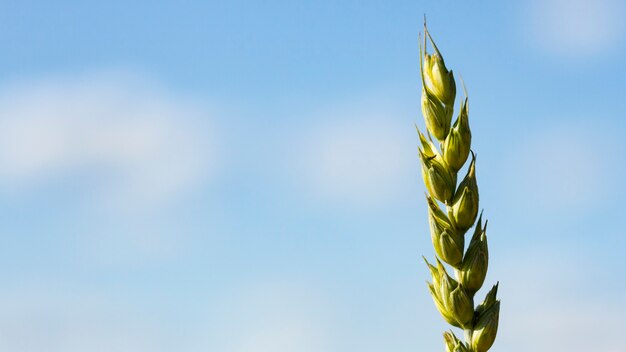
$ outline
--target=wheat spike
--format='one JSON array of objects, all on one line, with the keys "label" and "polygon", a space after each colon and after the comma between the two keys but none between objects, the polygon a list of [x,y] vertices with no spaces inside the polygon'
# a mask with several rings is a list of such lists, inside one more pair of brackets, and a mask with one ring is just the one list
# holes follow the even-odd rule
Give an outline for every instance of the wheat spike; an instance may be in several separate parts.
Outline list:
[{"label": "wheat spike", "polygon": [[[426,260],[432,279],[428,286],[436,307],[446,322],[464,331],[465,342],[460,339],[451,331],[444,332],[446,352],[486,352],[494,343],[498,327],[500,301],[496,299],[498,283],[491,289],[482,303],[474,307],[474,296],[483,285],[488,268],[487,225],[479,215],[479,197],[476,176],[476,158],[471,149],[471,133],[469,125],[469,110],[467,92],[461,101],[457,119],[452,123],[456,93],[456,85],[453,72],[446,67],[442,56],[424,23],[424,38],[420,42],[420,67],[422,82],[421,106],[427,132],[427,137],[418,130],[420,145],[418,154],[422,167],[422,176],[427,190],[428,216],[432,241],[436,256],[436,266]],[[471,157],[467,172],[457,187],[457,174]],[[475,225],[467,250],[465,250],[465,236],[469,229]],[[449,265],[455,271],[455,278],[450,276],[445,264]],[[428,42],[432,45],[434,52],[430,55],[427,50]],[[439,149],[432,138],[439,142]]]}]

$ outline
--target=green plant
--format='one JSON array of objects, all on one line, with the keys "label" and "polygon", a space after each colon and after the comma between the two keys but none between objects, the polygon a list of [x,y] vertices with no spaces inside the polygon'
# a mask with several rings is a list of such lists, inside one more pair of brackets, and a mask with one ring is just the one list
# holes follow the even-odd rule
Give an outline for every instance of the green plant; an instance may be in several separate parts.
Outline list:
[{"label": "green plant", "polygon": [[[431,264],[424,258],[432,276],[432,282],[428,282],[428,287],[438,310],[448,323],[464,331],[465,341],[461,341],[452,331],[443,333],[447,352],[485,352],[492,346],[497,332],[500,306],[500,301],[496,299],[498,283],[489,291],[481,304],[474,306],[474,295],[483,286],[488,266],[488,253],[486,232],[487,224],[482,222],[482,213],[479,217],[479,197],[475,172],[476,158],[471,149],[471,134],[468,118],[469,114],[467,92],[461,101],[458,116],[452,125],[453,110],[456,94],[456,85],[453,72],[448,70],[440,53],[425,25],[423,43],[420,37],[420,67],[422,82],[421,106],[427,130],[427,137],[418,130],[420,143],[419,152],[422,168],[422,174],[427,191],[428,215],[432,242],[436,253],[436,265]],[[457,188],[457,175],[471,155],[471,159],[465,176]],[[467,251],[465,249],[465,233],[476,223]],[[449,276],[445,263],[452,267],[456,278]],[[427,39],[432,45],[434,51],[431,55],[427,51]],[[431,135],[439,142],[439,149],[433,141]]]}]

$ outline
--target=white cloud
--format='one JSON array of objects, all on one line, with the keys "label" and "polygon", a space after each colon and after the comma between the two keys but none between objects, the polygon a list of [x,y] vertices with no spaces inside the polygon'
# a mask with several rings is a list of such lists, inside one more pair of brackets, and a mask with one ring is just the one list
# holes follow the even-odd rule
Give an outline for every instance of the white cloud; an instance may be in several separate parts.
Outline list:
[{"label": "white cloud", "polygon": [[[0,350],[16,352],[98,352],[102,351],[131,352],[149,351],[160,352],[308,352],[333,351],[328,305],[315,293],[315,288],[293,283],[271,281],[239,288],[228,297],[221,297],[210,302],[200,301],[189,304],[167,298],[167,305],[181,304],[181,308],[155,309],[153,296],[147,305],[141,298],[115,294],[115,290],[94,291],[42,282],[13,289],[4,286],[0,298]],[[209,315],[204,315],[202,309],[210,303]],[[173,319],[169,316],[175,311]]]},{"label": "white cloud", "polygon": [[293,282],[281,282],[270,280],[263,283],[255,284],[242,288],[232,296],[221,299],[213,308],[210,332],[207,336],[210,341],[199,341],[198,346],[209,346],[208,350],[220,352],[315,352],[332,350],[331,326],[329,318],[329,308],[315,288]]},{"label": "white cloud", "polygon": [[341,204],[369,206],[384,204],[406,193],[410,187],[415,187],[415,180],[417,160],[416,153],[416,138],[414,130],[410,124],[403,125],[398,123],[398,115],[388,111],[369,107],[365,105],[341,109],[323,114],[322,123],[311,127],[308,137],[300,141],[301,151],[298,162],[307,182],[307,188],[316,197]]},{"label": "white cloud", "polygon": [[94,292],[79,292],[74,289],[63,289],[49,285],[36,285],[15,290],[9,290],[5,287],[0,298],[0,349],[4,351],[25,352],[47,351],[52,352],[101,352],[109,351],[126,352],[149,351],[168,351],[167,342],[173,338],[172,333],[165,330],[163,326],[142,317],[141,312],[128,305]]},{"label": "white cloud", "polygon": [[210,115],[205,107],[171,95],[154,87],[155,83],[120,71],[71,77],[59,77],[7,85],[0,92],[0,188],[5,192],[24,192],[58,180],[78,175],[81,181],[90,182],[90,193],[95,193],[97,202],[108,203],[111,207],[132,209],[162,204],[194,187],[214,170],[216,158],[216,142]]},{"label": "white cloud", "polygon": [[556,55],[568,57],[587,57],[599,54],[608,50],[622,38],[626,29],[624,22],[624,13],[626,13],[626,4],[620,0],[531,0],[530,5],[530,20],[524,19],[523,24],[524,28],[529,31],[532,39],[538,44],[541,49]]},{"label": "white cloud", "polygon": [[527,249],[506,257],[508,261],[492,268],[493,274],[501,280],[499,295],[502,301],[500,326],[495,348],[514,352],[528,351],[545,352],[557,350],[570,351],[599,351],[616,352],[623,351],[623,318],[626,314],[626,306],[621,299],[622,294],[618,292],[607,292],[602,286],[603,280],[620,280],[611,273],[603,273],[602,267],[594,266],[588,261],[581,263],[574,253],[564,251],[558,252],[557,248]]},{"label": "white cloud", "polygon": [[623,306],[593,301],[578,301],[557,298],[551,301],[551,305],[546,304],[539,306],[535,304],[527,304],[523,312],[503,310],[503,314],[509,314],[505,321],[511,322],[502,329],[502,342],[507,342],[507,351],[527,351],[546,352],[558,350],[569,351],[595,351],[618,352],[623,351],[623,317],[626,311]]}]

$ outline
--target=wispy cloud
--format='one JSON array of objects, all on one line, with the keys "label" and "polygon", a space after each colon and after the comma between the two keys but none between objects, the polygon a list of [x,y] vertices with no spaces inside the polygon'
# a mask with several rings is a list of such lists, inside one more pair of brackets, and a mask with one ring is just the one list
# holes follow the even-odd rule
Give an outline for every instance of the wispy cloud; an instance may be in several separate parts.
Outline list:
[{"label": "wispy cloud", "polygon": [[494,266],[492,273],[503,280],[500,286],[500,295],[503,300],[499,336],[494,348],[503,348],[509,351],[530,351],[545,352],[557,350],[572,351],[592,350],[614,352],[623,351],[623,317],[626,312],[626,306],[622,302],[620,293],[607,291],[602,284],[603,280],[619,280],[603,270],[600,266],[587,260],[582,264],[579,258],[565,247],[557,248],[528,248],[508,257],[507,261]]},{"label": "wispy cloud", "polygon": [[303,285],[295,281],[285,282],[269,280],[263,283],[253,284],[243,288],[230,297],[224,299],[212,308],[213,316],[220,320],[211,319],[211,333],[207,335],[210,341],[200,342],[200,346],[209,346],[208,350],[219,352],[295,352],[332,351],[332,327],[329,308],[315,286]]},{"label": "wispy cloud", "polygon": [[299,165],[310,193],[314,197],[339,204],[347,204],[366,207],[384,205],[405,193],[408,188],[415,185],[411,183],[415,175],[417,162],[414,153],[416,147],[414,131],[408,122],[405,126],[397,121],[398,114],[389,109],[385,109],[367,103],[349,106],[325,112],[317,124],[312,126],[304,139],[299,141],[300,149]]},{"label": "wispy cloud", "polygon": [[196,103],[170,95],[149,80],[121,72],[105,72],[93,74],[65,77],[56,77],[7,85],[0,91],[0,187],[6,192],[25,192],[57,178],[79,175],[79,181],[90,182],[90,193],[95,194],[96,201],[118,208],[132,208],[160,205],[191,189],[214,171],[216,162],[216,136],[210,111]]},{"label": "wispy cloud", "polygon": [[[10,289],[5,288],[0,295],[0,347],[3,351],[22,352],[37,352],[42,351],[59,352],[100,351],[137,352],[141,351],[172,352],[291,352],[336,351],[332,346],[332,328],[328,306],[317,294],[314,286],[300,285],[294,282],[271,281],[260,284],[252,284],[233,291],[229,297],[221,297],[212,302],[200,301],[193,305],[183,304],[181,309],[163,309],[156,311],[136,297],[111,293],[116,290],[100,291],[63,286],[47,282]],[[167,311],[176,311],[172,315],[182,320],[172,321],[171,316]],[[210,304],[208,316],[201,310]],[[174,305],[180,302],[168,301],[167,305]]]},{"label": "wispy cloud", "polygon": [[530,0],[530,18],[523,23],[527,32],[542,51],[563,57],[584,58],[601,54],[607,51],[621,39],[623,39],[626,28],[623,15],[626,11],[626,4],[619,0]]},{"label": "wispy cloud", "polygon": [[96,292],[91,292],[59,287],[55,285],[40,284],[13,290],[4,289],[0,299],[0,309],[2,313],[0,320],[1,339],[0,348],[6,351],[25,352],[48,351],[52,352],[109,351],[129,352],[144,351],[171,351],[167,344],[174,334],[166,331],[162,325],[142,317],[141,311],[119,301]]}]

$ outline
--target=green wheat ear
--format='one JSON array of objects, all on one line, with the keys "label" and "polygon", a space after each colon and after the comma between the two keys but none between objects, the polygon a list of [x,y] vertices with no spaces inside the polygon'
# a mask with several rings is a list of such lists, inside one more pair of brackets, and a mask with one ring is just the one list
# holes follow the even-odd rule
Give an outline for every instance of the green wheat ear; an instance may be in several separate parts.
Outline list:
[{"label": "green wheat ear", "polygon": [[[484,283],[488,266],[488,252],[486,232],[487,222],[483,224],[482,215],[476,221],[479,211],[479,196],[475,173],[476,159],[471,149],[471,136],[467,92],[461,101],[458,116],[452,125],[456,92],[456,85],[453,73],[446,68],[443,58],[425,25],[423,43],[420,38],[420,68],[422,80],[422,91],[421,106],[426,125],[428,138],[418,130],[420,143],[419,152],[422,168],[422,175],[427,190],[428,216],[432,241],[436,255],[436,265],[426,262],[433,280],[427,284],[436,307],[446,322],[464,331],[465,341],[459,340],[452,331],[444,332],[446,352],[485,352],[493,345],[497,333],[500,303],[496,298],[498,284],[491,289],[482,303],[475,307],[474,296]],[[457,187],[457,174],[471,156],[467,173]],[[465,233],[476,223],[473,234],[465,251]],[[450,277],[444,263],[454,268],[455,278]],[[427,39],[432,45],[434,50],[432,54],[427,53]],[[440,143],[438,149],[431,135]]]}]

